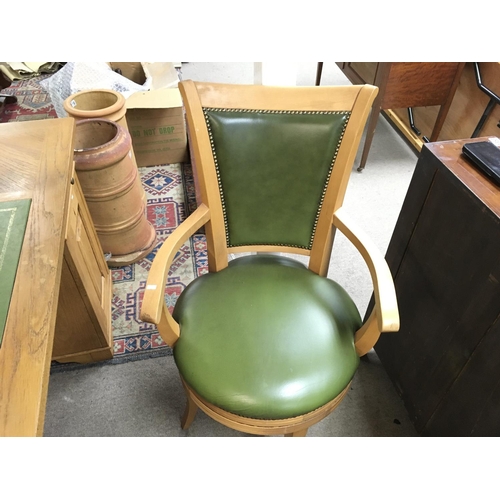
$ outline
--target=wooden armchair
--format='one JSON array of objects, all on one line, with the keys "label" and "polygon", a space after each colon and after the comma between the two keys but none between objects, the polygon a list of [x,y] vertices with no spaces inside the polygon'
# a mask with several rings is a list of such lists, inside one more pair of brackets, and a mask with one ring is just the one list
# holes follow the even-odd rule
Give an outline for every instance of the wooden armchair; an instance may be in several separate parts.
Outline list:
[{"label": "wooden armchair", "polygon": [[[381,332],[399,330],[397,302],[391,273],[381,253],[348,217],[341,205],[367,117],[378,89],[370,85],[338,87],[274,87],[186,82],[179,83],[186,110],[201,200],[197,209],[176,229],[159,250],[149,274],[141,310],[141,319],[156,324],[164,341],[172,347],[188,401],[181,427],[188,428],[198,407],[219,422],[236,430],[261,435],[283,434],[303,437],[309,427],[329,414],[346,395],[361,357],[373,347]],[[360,252],[366,262],[373,281],[375,301],[373,312],[364,325],[353,301],[339,285],[326,277],[336,228],[346,235]],[[210,272],[193,280],[180,295],[172,316],[165,305],[164,294],[170,264],[181,245],[204,224],[206,233]],[[308,255],[308,267],[279,253]],[[228,254],[255,252],[228,262]]]}]

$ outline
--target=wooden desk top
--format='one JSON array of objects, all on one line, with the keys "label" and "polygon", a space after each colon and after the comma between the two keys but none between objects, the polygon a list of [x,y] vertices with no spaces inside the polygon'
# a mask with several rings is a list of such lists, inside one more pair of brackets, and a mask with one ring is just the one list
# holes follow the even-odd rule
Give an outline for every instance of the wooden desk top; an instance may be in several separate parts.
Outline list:
[{"label": "wooden desk top", "polygon": [[468,187],[472,193],[476,196],[500,219],[500,187],[497,186],[483,174],[466,158],[461,153],[463,144],[471,142],[479,142],[491,139],[494,141],[500,141],[495,137],[479,137],[481,138],[445,141],[425,144],[424,147],[429,149],[460,181]]},{"label": "wooden desk top", "polygon": [[0,436],[29,436],[42,435],[60,283],[63,255],[69,191],[72,173],[75,123],[72,118],[0,124],[0,201],[31,198],[32,202],[0,353]]}]

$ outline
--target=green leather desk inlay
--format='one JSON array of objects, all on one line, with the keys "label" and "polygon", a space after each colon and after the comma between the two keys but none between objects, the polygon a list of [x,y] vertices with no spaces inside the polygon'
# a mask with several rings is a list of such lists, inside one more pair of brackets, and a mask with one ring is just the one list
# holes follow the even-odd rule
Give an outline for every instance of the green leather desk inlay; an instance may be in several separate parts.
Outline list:
[{"label": "green leather desk inlay", "polygon": [[2,341],[13,288],[26,227],[31,203],[31,199],[24,199],[4,202],[0,202],[0,347]]}]

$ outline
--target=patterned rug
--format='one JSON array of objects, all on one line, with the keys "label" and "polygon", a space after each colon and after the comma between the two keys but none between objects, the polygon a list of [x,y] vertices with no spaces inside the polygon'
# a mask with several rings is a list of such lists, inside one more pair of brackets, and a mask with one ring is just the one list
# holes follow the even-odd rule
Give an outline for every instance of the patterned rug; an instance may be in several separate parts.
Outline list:
[{"label": "patterned rug", "polygon": [[1,90],[1,94],[11,95],[15,95],[18,101],[17,104],[6,104],[0,110],[0,123],[15,121],[22,121],[40,119],[57,118],[56,112],[53,106],[49,95],[38,82],[42,81],[49,76],[44,75],[27,80],[22,80],[14,82],[7,88]]},{"label": "patterned rug", "polygon": [[[173,352],[162,340],[155,326],[140,321],[139,317],[143,294],[149,269],[158,249],[168,236],[197,207],[191,164],[171,164],[140,168],[139,172],[147,197],[147,217],[156,229],[157,237],[157,244],[153,252],[135,264],[119,268],[111,268],[113,284],[112,311],[112,327],[114,343],[114,358],[103,363],[112,364],[158,356],[169,355]],[[177,254],[171,267],[165,292],[165,300],[171,312],[178,296],[195,277],[208,272],[207,250],[205,237],[202,230],[192,237],[181,248]],[[4,106],[0,112],[0,122],[53,118],[57,118],[54,108],[46,91],[38,83],[47,76],[43,76],[16,82],[9,87],[2,90],[3,94],[17,95],[18,104]],[[53,363],[51,371],[67,370],[86,366],[72,363],[65,364]]]},{"label": "patterned rug", "polygon": [[[114,342],[114,362],[158,355],[172,354],[170,348],[164,344],[154,325],[140,321],[139,316],[146,279],[157,251],[168,236],[196,207],[196,202],[192,172],[190,164],[173,164],[161,166],[139,168],[140,174],[147,198],[147,219],[155,226],[158,242],[152,253],[133,265],[111,269],[113,282],[112,315],[112,322]],[[192,237],[178,252],[171,266],[164,298],[171,313],[179,295],[194,278],[208,271],[206,239],[203,233],[199,232]]]}]

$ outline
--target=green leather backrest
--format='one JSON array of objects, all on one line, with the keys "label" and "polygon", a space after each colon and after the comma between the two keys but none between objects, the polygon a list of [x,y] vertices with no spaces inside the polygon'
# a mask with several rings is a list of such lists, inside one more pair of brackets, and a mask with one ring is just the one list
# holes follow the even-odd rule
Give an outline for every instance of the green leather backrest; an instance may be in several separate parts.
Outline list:
[{"label": "green leather backrest", "polygon": [[228,247],[252,245],[269,245],[288,246],[310,249],[324,196],[337,154],[350,114],[349,112],[319,112],[240,110],[204,108],[204,112],[216,167],[223,209]]}]

